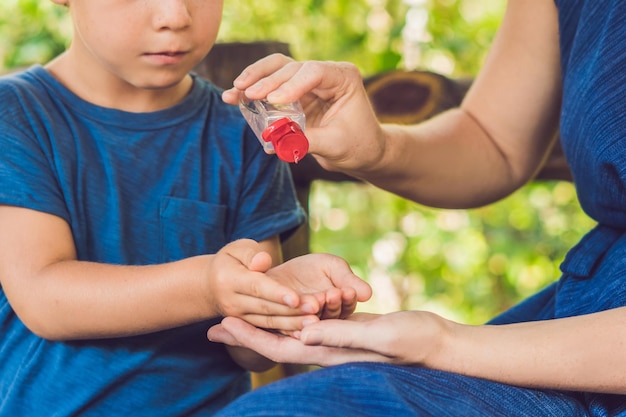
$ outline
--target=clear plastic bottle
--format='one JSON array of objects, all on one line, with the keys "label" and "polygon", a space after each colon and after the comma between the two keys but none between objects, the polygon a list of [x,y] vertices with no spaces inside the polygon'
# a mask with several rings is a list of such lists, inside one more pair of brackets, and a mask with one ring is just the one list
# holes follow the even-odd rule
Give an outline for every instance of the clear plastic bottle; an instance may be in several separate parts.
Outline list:
[{"label": "clear plastic bottle", "polygon": [[308,140],[304,134],[305,116],[302,108],[299,102],[284,104],[272,104],[265,100],[250,100],[241,94],[239,107],[244,117],[254,132],[266,153],[271,154],[275,153],[282,161],[298,163],[308,152]]}]

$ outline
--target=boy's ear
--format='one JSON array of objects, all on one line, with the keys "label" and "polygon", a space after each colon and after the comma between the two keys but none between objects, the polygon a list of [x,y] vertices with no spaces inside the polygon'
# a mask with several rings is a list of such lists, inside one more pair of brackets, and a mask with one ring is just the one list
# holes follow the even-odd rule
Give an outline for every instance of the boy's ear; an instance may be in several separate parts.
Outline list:
[{"label": "boy's ear", "polygon": [[63,6],[68,6],[69,4],[69,0],[50,0],[54,3]]}]

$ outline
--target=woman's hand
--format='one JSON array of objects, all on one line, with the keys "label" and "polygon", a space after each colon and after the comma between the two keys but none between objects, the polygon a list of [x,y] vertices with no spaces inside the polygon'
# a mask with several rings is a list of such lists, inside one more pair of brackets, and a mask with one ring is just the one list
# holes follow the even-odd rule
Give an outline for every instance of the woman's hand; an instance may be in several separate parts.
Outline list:
[{"label": "woman's hand", "polygon": [[296,332],[294,337],[279,335],[262,330],[233,317],[225,318],[222,323],[209,329],[208,338],[213,341],[225,343],[229,345],[247,347],[276,362],[320,365],[327,366],[340,364],[348,362],[369,361],[426,366],[434,362],[446,337],[451,333],[454,324],[432,313],[421,311],[403,311],[382,315],[360,313],[354,314],[345,320],[324,320],[307,326],[300,332]]},{"label": "woman's hand", "polygon": [[372,171],[380,163],[385,147],[383,134],[365,91],[362,78],[358,70],[354,65],[343,62],[327,62],[313,61],[297,62],[281,54],[274,54],[262,59],[246,68],[234,82],[234,87],[224,92],[222,97],[225,102],[236,105],[242,91],[249,99],[266,99],[274,103],[286,103],[300,100],[306,114],[306,135],[310,142],[309,153],[314,155],[323,168],[333,171],[341,171],[357,176],[360,171]]}]

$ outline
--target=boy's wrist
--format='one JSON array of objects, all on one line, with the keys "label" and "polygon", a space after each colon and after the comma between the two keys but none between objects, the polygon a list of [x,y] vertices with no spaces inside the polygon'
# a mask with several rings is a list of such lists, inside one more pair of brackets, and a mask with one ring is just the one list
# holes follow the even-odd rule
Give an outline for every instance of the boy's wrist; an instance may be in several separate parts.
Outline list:
[{"label": "boy's wrist", "polygon": [[189,291],[192,295],[197,312],[198,318],[202,320],[212,319],[221,315],[215,295],[211,289],[212,271],[216,271],[213,265],[217,255],[201,255],[193,258],[188,258],[188,260],[194,262],[193,266],[194,270],[192,274],[194,283],[190,286],[196,290]]}]

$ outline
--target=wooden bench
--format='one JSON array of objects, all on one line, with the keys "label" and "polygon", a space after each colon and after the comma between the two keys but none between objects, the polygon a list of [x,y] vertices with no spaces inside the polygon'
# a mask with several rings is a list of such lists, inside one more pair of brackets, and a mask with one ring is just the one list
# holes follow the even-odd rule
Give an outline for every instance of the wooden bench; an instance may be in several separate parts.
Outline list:
[{"label": "wooden bench", "polygon": [[[455,80],[429,71],[408,71],[396,70],[370,76],[364,78],[364,84],[377,116],[381,122],[404,124],[416,123],[427,119],[441,112],[459,105],[471,84],[471,80]],[[272,53],[281,53],[290,56],[289,44],[277,42],[251,42],[249,43],[226,43],[216,44],[205,60],[198,65],[195,72],[210,80],[219,87],[230,88],[235,77],[248,65]],[[299,164],[290,164],[300,204],[307,210],[311,186],[314,181],[355,181],[350,177],[343,174],[326,171],[311,157],[303,159]],[[535,180],[571,180],[571,175],[558,140],[537,175]],[[309,252],[309,241],[310,231],[308,225],[303,225],[292,237],[283,244],[284,259],[289,259]],[[253,386],[259,386],[281,378],[305,371],[306,367],[284,364],[262,374],[253,374]]]}]

